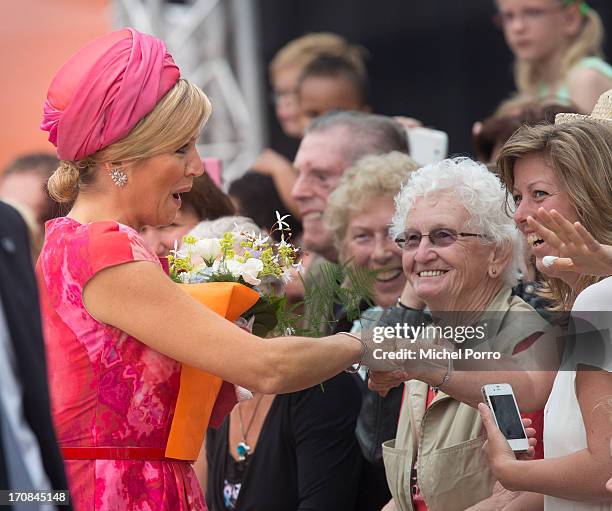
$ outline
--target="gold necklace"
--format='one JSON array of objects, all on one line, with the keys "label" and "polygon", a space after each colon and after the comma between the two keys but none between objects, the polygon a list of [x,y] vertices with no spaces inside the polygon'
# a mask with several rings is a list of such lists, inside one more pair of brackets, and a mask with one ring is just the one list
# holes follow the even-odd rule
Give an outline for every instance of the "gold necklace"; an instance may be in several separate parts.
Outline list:
[{"label": "gold necklace", "polygon": [[245,431],[242,415],[241,406],[240,402],[238,405],[238,412],[240,428],[243,440],[239,442],[236,448],[237,453],[239,461],[245,461],[249,455],[251,450],[251,446],[247,443],[247,436],[253,424],[259,407],[263,399],[263,393],[257,402],[255,406],[250,420]]}]

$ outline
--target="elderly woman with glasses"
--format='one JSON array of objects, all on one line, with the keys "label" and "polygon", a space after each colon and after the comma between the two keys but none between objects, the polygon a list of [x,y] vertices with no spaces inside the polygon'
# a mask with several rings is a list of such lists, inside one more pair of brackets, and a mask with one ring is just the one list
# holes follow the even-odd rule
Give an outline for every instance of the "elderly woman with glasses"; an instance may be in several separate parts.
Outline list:
[{"label": "elderly woman with glasses", "polygon": [[[522,262],[522,247],[520,235],[513,221],[503,209],[505,194],[499,179],[482,165],[465,158],[456,158],[429,165],[415,172],[397,196],[392,232],[403,252],[402,257],[403,269],[417,296],[424,301],[435,325],[457,327],[488,323],[485,348],[511,359],[526,348],[532,353],[551,337],[548,327],[528,304],[512,294]],[[500,374],[477,365],[470,372],[450,358],[440,361],[417,355],[416,360],[402,360],[395,366],[405,374],[372,372],[370,387],[376,390],[387,390],[393,377],[407,379],[396,438],[382,444],[388,483],[394,499],[385,509],[416,510],[463,510],[491,497],[495,482],[482,449],[484,441],[481,420],[476,407],[481,398],[480,388],[483,384],[506,382],[514,384],[524,373]],[[461,351],[462,345],[457,335],[449,342],[438,335],[436,339],[415,339],[412,351],[427,344],[437,350]],[[538,383],[545,393],[550,390],[554,376],[542,371]],[[501,498],[491,509],[503,509]],[[391,349],[397,352],[399,344],[395,341]],[[465,340],[463,347],[471,346],[472,340]],[[384,342],[380,344],[382,352],[388,352]]]}]

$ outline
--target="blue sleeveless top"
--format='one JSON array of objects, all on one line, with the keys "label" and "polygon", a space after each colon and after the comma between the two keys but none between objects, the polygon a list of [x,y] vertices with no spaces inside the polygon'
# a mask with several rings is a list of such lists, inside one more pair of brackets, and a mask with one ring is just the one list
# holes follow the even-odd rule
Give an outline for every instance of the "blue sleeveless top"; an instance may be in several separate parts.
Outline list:
[{"label": "blue sleeveless top", "polygon": [[[600,58],[592,56],[590,57],[585,57],[572,68],[568,74],[568,76],[575,71],[579,69],[594,69],[606,77],[612,79],[612,66]],[[562,103],[567,104],[571,103],[569,88],[566,80],[558,89],[555,94],[550,94],[550,88],[546,83],[541,83],[538,85],[537,94],[538,98],[545,98],[550,96],[554,97]]]}]

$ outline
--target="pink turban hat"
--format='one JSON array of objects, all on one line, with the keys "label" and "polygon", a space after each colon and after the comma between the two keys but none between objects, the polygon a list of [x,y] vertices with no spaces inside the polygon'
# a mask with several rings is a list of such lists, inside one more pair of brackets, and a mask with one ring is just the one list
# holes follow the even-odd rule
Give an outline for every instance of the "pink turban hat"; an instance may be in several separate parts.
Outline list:
[{"label": "pink turban hat", "polygon": [[130,27],[97,38],[78,52],[63,65],[52,81],[45,103],[41,129],[49,132],[49,141],[55,145],[59,159],[76,161],[88,156],[126,136],[137,123],[156,106],[158,102],[175,84],[180,76],[180,72],[162,41],[149,35],[139,33]]}]

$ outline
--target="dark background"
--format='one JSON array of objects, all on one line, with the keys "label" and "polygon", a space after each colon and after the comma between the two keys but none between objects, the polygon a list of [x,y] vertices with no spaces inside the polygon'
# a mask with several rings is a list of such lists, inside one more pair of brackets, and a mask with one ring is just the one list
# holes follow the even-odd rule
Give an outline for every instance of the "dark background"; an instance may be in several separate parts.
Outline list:
[{"label": "dark background", "polygon": [[[512,54],[505,44],[502,33],[492,23],[496,5],[492,0],[257,0],[263,61],[267,66],[277,50],[292,39],[309,32],[332,31],[345,37],[352,43],[362,44],[369,52],[368,68],[371,84],[371,103],[376,113],[416,117],[426,125],[447,131],[449,138],[449,154],[472,154],[471,127],[474,122],[490,115],[497,105],[514,90],[512,71]],[[589,0],[589,5],[598,11],[606,27],[605,53],[609,60],[612,56],[612,0]],[[287,139],[280,129],[269,103],[268,120],[270,145],[288,154],[296,150],[297,144]]]}]

